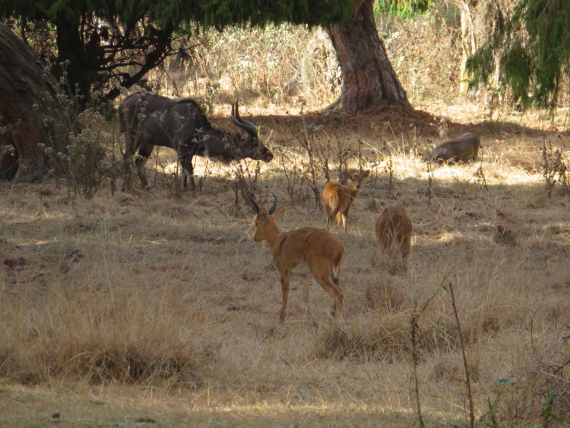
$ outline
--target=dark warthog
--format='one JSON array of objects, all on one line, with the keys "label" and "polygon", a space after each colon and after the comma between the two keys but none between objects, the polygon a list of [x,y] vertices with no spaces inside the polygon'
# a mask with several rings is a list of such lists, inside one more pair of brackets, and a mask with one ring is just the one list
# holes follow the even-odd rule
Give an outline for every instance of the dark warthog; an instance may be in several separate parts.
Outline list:
[{"label": "dark warthog", "polygon": [[175,100],[151,93],[136,92],[130,95],[121,102],[119,109],[120,130],[126,134],[126,147],[124,155],[125,169],[129,171],[130,158],[137,152],[138,156],[135,161],[143,187],[148,187],[145,171],[145,164],[155,146],[169,147],[177,151],[183,172],[184,188],[189,177],[191,187],[195,188],[192,159],[195,155],[219,160],[225,163],[246,158],[268,162],[273,158],[272,153],[260,143],[256,126],[239,118],[238,104],[232,105],[231,115],[233,123],[246,132],[230,133],[213,127],[194,100],[188,98]]},{"label": "dark warthog", "polygon": [[466,133],[456,138],[441,144],[432,149],[431,156],[432,161],[446,161],[451,160],[455,162],[465,162],[465,163],[476,160],[480,145],[479,137],[475,134],[471,133]]}]

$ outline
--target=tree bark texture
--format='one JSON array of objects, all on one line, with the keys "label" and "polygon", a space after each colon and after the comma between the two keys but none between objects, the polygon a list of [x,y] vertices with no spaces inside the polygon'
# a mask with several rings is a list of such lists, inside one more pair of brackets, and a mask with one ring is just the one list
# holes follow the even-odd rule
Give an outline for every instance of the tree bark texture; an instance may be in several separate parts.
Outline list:
[{"label": "tree bark texture", "polygon": [[389,60],[384,46],[379,36],[375,25],[373,11],[373,0],[356,0],[349,17],[342,25],[335,25],[326,29],[336,52],[341,69],[343,80],[339,106],[341,110],[353,112],[363,110],[382,105],[398,105],[411,108],[407,95],[400,82]]},{"label": "tree bark texture", "polygon": [[466,95],[468,91],[469,79],[469,75],[466,69],[467,60],[474,54],[478,47],[475,32],[475,27],[473,13],[473,9],[475,8],[477,1],[469,0],[462,0],[460,4],[461,6],[461,27],[462,49],[462,57],[460,67],[460,85],[459,90],[461,94]]},{"label": "tree bark texture", "polygon": [[[37,178],[45,171],[44,152],[37,145],[42,142],[48,145],[47,132],[50,125],[49,117],[54,113],[53,99],[55,94],[56,81],[45,68],[45,66],[30,48],[5,25],[0,24],[0,178],[12,178],[19,180]],[[15,176],[9,170],[17,168]]]}]

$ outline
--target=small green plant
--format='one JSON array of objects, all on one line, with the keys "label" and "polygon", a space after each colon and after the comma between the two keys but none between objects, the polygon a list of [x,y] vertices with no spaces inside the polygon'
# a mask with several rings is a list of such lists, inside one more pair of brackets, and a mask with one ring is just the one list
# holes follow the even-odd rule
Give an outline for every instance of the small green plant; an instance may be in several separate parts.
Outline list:
[{"label": "small green plant", "polygon": [[485,427],[498,428],[499,426],[497,414],[497,404],[492,402],[487,396],[487,410],[481,419],[485,422]]},{"label": "small green plant", "polygon": [[563,422],[563,420],[554,410],[554,404],[557,397],[553,392],[551,384],[548,387],[548,392],[545,398],[545,403],[540,414],[542,421],[541,428],[548,428],[552,426],[551,422]]},{"label": "small green plant", "polygon": [[78,132],[70,132],[67,147],[62,147],[58,141],[50,140],[47,145],[40,142],[39,146],[44,152],[50,173],[56,179],[56,183],[61,183],[68,188],[68,194],[74,196],[81,195],[87,198],[92,198],[100,187],[106,174],[111,171],[112,178],[116,176],[113,172],[117,163],[113,154],[108,164],[104,163],[106,152],[105,146],[107,141],[103,133],[105,118],[95,109],[88,109],[80,114],[80,119],[84,124],[84,128]]}]

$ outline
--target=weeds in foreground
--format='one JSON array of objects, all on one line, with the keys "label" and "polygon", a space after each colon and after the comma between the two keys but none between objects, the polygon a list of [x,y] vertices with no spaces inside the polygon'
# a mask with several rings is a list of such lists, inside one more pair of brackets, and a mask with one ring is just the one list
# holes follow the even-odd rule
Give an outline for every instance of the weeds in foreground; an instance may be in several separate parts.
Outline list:
[{"label": "weeds in foreground", "polygon": [[[89,199],[95,195],[105,180],[109,180],[112,191],[116,190],[116,180],[118,179],[120,166],[116,156],[118,152],[118,137],[112,124],[108,123],[101,106],[90,107],[81,111],[80,106],[81,95],[69,88],[64,74],[55,88],[55,97],[46,92],[41,95],[45,98],[46,105],[53,105],[52,116],[45,119],[48,131],[46,141],[37,145],[43,150],[50,175],[56,180],[56,186],[61,184],[67,188],[69,196],[75,197],[79,195]],[[36,112],[39,107],[35,105],[32,109]],[[92,94],[93,99],[97,100],[97,94]]]},{"label": "weeds in foreground", "polygon": [[475,419],[474,414],[474,408],[472,391],[471,386],[470,373],[466,355],[465,346],[462,332],[458,314],[457,306],[453,289],[453,285],[450,281],[448,285],[451,298],[454,316],[456,323],[458,334],[460,347],[463,361],[465,378],[465,384],[467,397],[469,405],[469,417],[470,427],[473,428]]},{"label": "weeds in foreground", "polygon": [[227,170],[228,179],[231,181],[234,198],[234,206],[236,210],[240,211],[240,197],[245,206],[250,206],[250,201],[249,194],[254,194],[258,192],[258,181],[261,169],[260,161],[251,161],[243,160],[239,162],[232,162]]},{"label": "weeds in foreground", "polygon": [[566,196],[570,194],[570,173],[568,165],[568,161],[562,149],[544,141],[542,149],[542,157],[543,161],[542,168],[542,174],[544,178],[548,198],[552,197],[553,190],[556,184],[559,183],[563,195]]},{"label": "weeds in foreground", "polygon": [[[410,321],[410,331],[411,349],[414,390],[414,394],[419,426],[424,428],[425,426],[421,405],[420,390],[418,374],[418,366],[420,361],[418,353],[421,340],[423,336],[431,330],[431,327],[425,331],[421,331],[419,327],[418,322],[422,314],[428,307],[430,303],[436,296],[441,289],[443,289],[443,282],[436,290],[431,297],[423,303],[421,307],[415,309],[412,313]],[[443,281],[446,279],[449,274],[447,274]]]},{"label": "weeds in foreground", "polygon": [[284,175],[286,188],[292,204],[301,204],[313,201],[315,209],[322,211],[323,203],[321,199],[322,183],[331,181],[338,170],[339,181],[346,185],[346,177],[352,177],[348,173],[350,166],[355,165],[360,171],[364,169],[366,162],[363,158],[361,148],[363,144],[359,143],[355,151],[349,139],[336,135],[329,135],[319,136],[315,133],[312,125],[305,123],[304,128],[298,131],[290,130],[295,145],[284,147],[276,147],[277,160]]},{"label": "weeds in foreground", "polygon": [[570,369],[570,361],[568,357],[568,350],[570,338],[570,320],[568,316],[567,307],[555,305],[545,305],[535,310],[530,319],[529,330],[531,338],[527,351],[531,357],[528,364],[511,373],[506,377],[499,379],[495,388],[495,400],[487,399],[487,412],[481,417],[487,426],[495,427],[503,426],[506,421],[515,421],[523,426],[538,418],[543,428],[565,426],[570,422],[570,394],[568,393],[570,385],[569,375]]}]

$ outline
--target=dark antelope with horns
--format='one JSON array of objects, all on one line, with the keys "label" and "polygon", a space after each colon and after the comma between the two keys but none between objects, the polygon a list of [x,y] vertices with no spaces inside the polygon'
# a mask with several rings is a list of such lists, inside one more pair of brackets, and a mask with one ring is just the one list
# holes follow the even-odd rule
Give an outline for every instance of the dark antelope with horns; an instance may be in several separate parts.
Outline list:
[{"label": "dark antelope with horns", "polygon": [[[323,229],[307,227],[283,233],[277,223],[284,214],[285,210],[283,206],[277,207],[278,198],[274,195],[274,203],[270,209],[260,208],[256,200],[250,195],[251,200],[257,212],[255,233],[253,239],[258,242],[265,240],[272,252],[275,265],[280,273],[282,289],[282,307],[280,315],[280,322],[284,322],[290,285],[291,274],[306,275],[310,272],[315,279],[334,300],[332,311],[333,316],[342,312],[343,294],[339,284],[339,270],[344,254],[344,248],[340,240],[334,235]],[[309,281],[305,281],[304,300],[308,305],[309,289]]]},{"label": "dark antelope with horns", "polygon": [[187,98],[175,100],[151,93],[135,92],[122,101],[119,107],[120,130],[126,134],[126,147],[124,155],[125,170],[130,171],[129,163],[132,156],[137,152],[137,156],[135,162],[143,187],[148,187],[145,171],[145,165],[155,145],[172,148],[178,153],[183,172],[183,183],[186,188],[189,179],[191,188],[195,188],[192,159],[195,155],[219,160],[225,163],[246,158],[268,162],[273,158],[272,153],[260,143],[257,128],[252,124],[240,118],[237,101],[232,107],[231,114],[233,123],[245,132],[231,133],[213,127],[194,100]]}]

